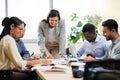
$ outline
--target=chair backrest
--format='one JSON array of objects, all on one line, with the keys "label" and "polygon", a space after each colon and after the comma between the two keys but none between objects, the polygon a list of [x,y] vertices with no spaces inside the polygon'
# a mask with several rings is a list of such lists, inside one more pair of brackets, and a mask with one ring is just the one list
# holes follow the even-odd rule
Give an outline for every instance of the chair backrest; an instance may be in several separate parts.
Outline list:
[{"label": "chair backrest", "polygon": [[12,70],[0,70],[0,80],[12,80],[12,74],[13,76]]},{"label": "chair backrest", "polygon": [[105,60],[95,61],[87,62],[85,66],[84,77],[84,79],[82,80],[120,80],[120,60],[116,60],[108,59],[110,60]]},{"label": "chair backrest", "polygon": [[77,53],[75,45],[73,45],[69,46],[66,50],[66,54],[69,55],[70,58],[77,58]]}]

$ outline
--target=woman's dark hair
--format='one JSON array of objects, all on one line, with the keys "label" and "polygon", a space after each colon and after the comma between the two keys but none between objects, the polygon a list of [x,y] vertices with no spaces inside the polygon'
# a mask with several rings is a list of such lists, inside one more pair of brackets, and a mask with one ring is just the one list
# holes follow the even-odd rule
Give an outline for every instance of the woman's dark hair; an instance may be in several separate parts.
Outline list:
[{"label": "woman's dark hair", "polygon": [[95,26],[92,24],[88,23],[84,25],[82,31],[84,34],[86,32],[95,33]]},{"label": "woman's dark hair", "polygon": [[47,17],[47,20],[43,19],[45,20],[41,20],[46,22],[49,23],[49,18],[52,17],[56,17],[57,16],[59,20],[61,19],[60,16],[60,14],[58,10],[52,9],[49,13]]},{"label": "woman's dark hair", "polygon": [[17,27],[22,24],[23,24],[23,22],[25,27],[26,25],[23,21],[16,17],[10,17],[12,18],[5,17],[2,22],[3,23],[4,23],[3,27],[4,25],[4,28],[0,36],[0,41],[5,35],[10,34],[10,29],[11,31],[10,25],[13,24],[14,24],[15,27]]},{"label": "woman's dark hair", "polygon": [[115,29],[117,33],[118,31],[118,24],[115,20],[111,19],[109,19],[105,21],[102,23],[103,28],[104,27],[106,27],[110,30]]},{"label": "woman's dark hair", "polygon": [[9,19],[10,18],[6,17],[2,20],[2,24],[1,24],[4,28],[6,24]]}]

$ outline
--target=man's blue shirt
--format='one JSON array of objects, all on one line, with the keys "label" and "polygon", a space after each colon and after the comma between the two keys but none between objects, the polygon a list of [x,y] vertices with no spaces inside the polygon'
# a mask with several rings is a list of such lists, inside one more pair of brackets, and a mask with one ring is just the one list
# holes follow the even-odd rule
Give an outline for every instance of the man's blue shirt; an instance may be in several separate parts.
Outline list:
[{"label": "man's blue shirt", "polygon": [[30,56],[29,52],[26,48],[22,40],[18,39],[16,41],[15,39],[17,47],[20,54],[22,58],[29,58]]},{"label": "man's blue shirt", "polygon": [[105,38],[105,37],[98,35],[97,36],[94,42],[89,42],[86,40],[83,42],[80,48],[81,49],[79,49],[77,54],[80,56],[81,56],[85,53],[88,54],[92,54],[94,56],[99,59],[103,57],[104,56],[106,51],[110,45],[110,41],[109,43]]}]

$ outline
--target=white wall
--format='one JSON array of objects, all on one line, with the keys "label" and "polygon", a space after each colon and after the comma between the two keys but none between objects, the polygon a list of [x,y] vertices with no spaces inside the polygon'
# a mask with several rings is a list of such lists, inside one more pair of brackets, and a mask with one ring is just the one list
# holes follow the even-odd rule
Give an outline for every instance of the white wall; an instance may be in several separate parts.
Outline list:
[{"label": "white wall", "polygon": [[120,0],[94,0],[95,4],[95,9],[94,7],[95,11],[96,12],[101,13],[99,14],[103,17],[103,21],[109,18],[112,18],[117,20],[119,24],[120,20],[120,9],[119,11],[120,7],[120,3],[119,5],[120,1]]}]

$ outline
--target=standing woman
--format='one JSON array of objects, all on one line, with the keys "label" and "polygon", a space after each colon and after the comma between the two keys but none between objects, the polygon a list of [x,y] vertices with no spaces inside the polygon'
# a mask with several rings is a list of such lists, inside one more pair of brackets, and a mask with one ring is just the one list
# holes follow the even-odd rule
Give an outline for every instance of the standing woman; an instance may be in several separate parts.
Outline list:
[{"label": "standing woman", "polygon": [[[36,66],[34,65],[40,64],[49,65],[51,62],[51,60],[45,59],[29,60],[23,60],[21,56],[20,55],[20,54],[16,45],[15,39],[19,37],[19,35],[20,37],[23,30],[24,30],[25,24],[23,21],[16,17],[11,17],[7,22],[5,25],[5,26],[0,36],[0,70],[5,70],[14,69],[14,68],[20,71],[24,71],[28,68],[26,67],[30,68],[32,66]],[[32,80],[37,80],[37,74],[33,71],[29,71],[27,72],[18,72],[18,73],[13,75],[13,79],[14,78],[13,80],[27,80],[27,79]]]},{"label": "standing woman", "polygon": [[59,12],[59,11],[52,9],[49,13],[46,20],[44,19],[40,22],[38,30],[38,37],[39,41],[38,44],[40,47],[41,52],[45,54],[47,58],[57,58],[64,57],[65,53],[65,47],[66,43],[65,36],[65,21],[62,19],[61,18]]}]

